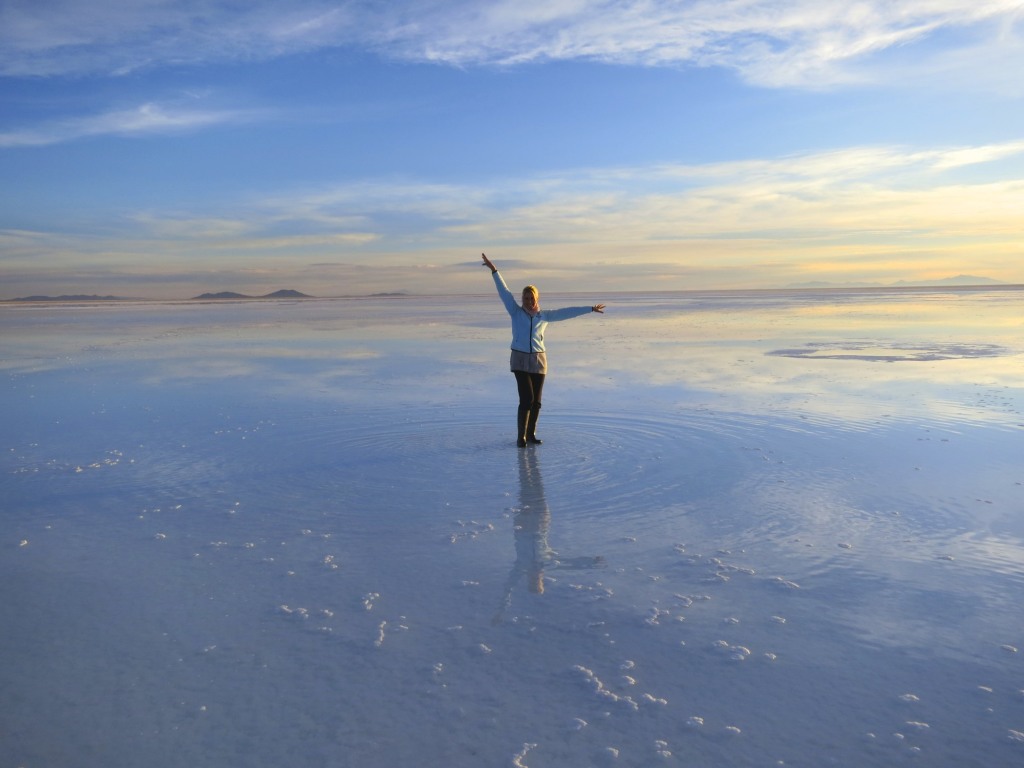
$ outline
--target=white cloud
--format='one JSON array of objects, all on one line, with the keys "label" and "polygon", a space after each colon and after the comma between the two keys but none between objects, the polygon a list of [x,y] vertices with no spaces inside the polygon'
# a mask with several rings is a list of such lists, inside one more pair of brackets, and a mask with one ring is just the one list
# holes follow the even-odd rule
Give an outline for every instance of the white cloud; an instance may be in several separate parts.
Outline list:
[{"label": "white cloud", "polygon": [[[266,58],[335,46],[367,47],[387,56],[461,66],[508,65],[564,59],[581,59],[647,66],[686,65],[723,67],[737,72],[748,81],[765,86],[827,87],[841,83],[898,81],[902,71],[920,81],[930,72],[946,70],[954,60],[958,71],[969,71],[975,87],[1020,71],[1021,46],[1017,29],[1024,5],[1020,0],[784,0],[625,0],[406,0],[377,4],[300,0],[288,4],[259,0],[247,3],[104,0],[85,4],[72,0],[8,0],[0,13],[0,74],[15,75],[121,72],[157,64]],[[910,47],[914,57],[899,58]]]},{"label": "white cloud", "polygon": [[44,146],[84,138],[104,135],[137,136],[189,131],[225,123],[235,123],[254,119],[258,113],[251,111],[229,110],[204,110],[150,102],[126,109],[114,110],[99,114],[53,121],[25,129],[0,132],[0,148],[8,147]]},{"label": "white cloud", "polygon": [[988,163],[1010,158],[1024,154],[1024,141],[1020,141],[986,146],[958,148],[939,153],[932,153],[934,166],[937,170],[944,170]]},{"label": "white cloud", "polygon": [[467,243],[645,243],[713,238],[739,240],[774,239],[781,243],[851,241],[885,232],[893,239],[911,240],[941,236],[1002,237],[1019,229],[1017,210],[1024,210],[1024,184],[1008,163],[1024,161],[1024,140],[999,144],[915,149],[896,147],[859,147],[766,159],[693,165],[641,166],[483,181],[479,185],[436,184],[415,181],[351,183],[318,190],[265,198],[222,218],[148,215],[137,219],[151,236],[214,241],[224,248],[234,242],[300,245],[304,233],[310,245],[370,245],[379,250],[418,251]]},{"label": "white cloud", "polygon": [[17,76],[107,73],[120,75],[141,68],[157,65],[268,58],[330,46],[347,44],[352,38],[350,31],[358,28],[355,18],[356,3],[321,0],[298,0],[292,5],[269,0],[254,0],[242,4],[223,0],[96,0],[87,4],[74,0],[7,0],[0,9],[0,75]]},{"label": "white cloud", "polygon": [[[85,269],[124,270],[128,275],[161,272],[266,270],[266,284],[328,272],[340,291],[416,289],[473,289],[474,269],[461,267],[483,250],[496,257],[521,259],[553,286],[568,288],[582,267],[590,280],[629,285],[636,288],[776,284],[811,279],[891,280],[933,278],[965,273],[1024,283],[1018,222],[1024,206],[1024,182],[1014,168],[1024,162],[1024,140],[1000,144],[922,149],[863,147],[758,160],[701,165],[618,168],[466,185],[440,185],[413,181],[352,184],[240,202],[227,200],[221,209],[138,214],[128,226],[100,222],[99,233],[0,231],[0,251],[6,276],[44,271],[61,275]],[[461,265],[457,271],[427,269],[435,265]]]}]

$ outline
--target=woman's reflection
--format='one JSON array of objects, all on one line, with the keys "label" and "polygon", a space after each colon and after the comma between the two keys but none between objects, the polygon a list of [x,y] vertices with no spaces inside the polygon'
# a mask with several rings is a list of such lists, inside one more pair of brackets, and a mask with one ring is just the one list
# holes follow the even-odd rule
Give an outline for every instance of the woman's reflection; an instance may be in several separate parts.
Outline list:
[{"label": "woman's reflection", "polygon": [[602,557],[580,557],[569,559],[561,559],[548,543],[551,514],[546,500],[537,450],[518,451],[520,490],[518,507],[514,514],[513,525],[516,559],[506,582],[502,604],[493,618],[493,623],[501,623],[511,603],[513,591],[517,583],[525,579],[527,590],[534,594],[544,594],[544,569],[583,569],[601,567],[605,564]]}]

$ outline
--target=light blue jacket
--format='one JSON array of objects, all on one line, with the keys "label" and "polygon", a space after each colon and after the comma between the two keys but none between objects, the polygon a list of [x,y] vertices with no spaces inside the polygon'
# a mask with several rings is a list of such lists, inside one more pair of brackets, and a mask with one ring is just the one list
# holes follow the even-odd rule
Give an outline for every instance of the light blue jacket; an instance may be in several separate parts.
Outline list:
[{"label": "light blue jacket", "polygon": [[572,307],[550,310],[543,310],[533,317],[517,303],[514,295],[509,289],[498,271],[494,271],[492,275],[499,295],[512,320],[512,337],[511,350],[528,353],[546,352],[544,341],[544,335],[547,324],[580,316],[592,312],[592,307]]}]

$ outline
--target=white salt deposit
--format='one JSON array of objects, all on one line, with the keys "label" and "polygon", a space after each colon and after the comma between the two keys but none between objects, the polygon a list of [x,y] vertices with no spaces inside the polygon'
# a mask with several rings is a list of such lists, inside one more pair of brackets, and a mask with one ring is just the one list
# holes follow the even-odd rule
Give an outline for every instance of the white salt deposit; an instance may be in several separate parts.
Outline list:
[{"label": "white salt deposit", "polygon": [[[552,333],[540,447],[514,447],[515,387],[507,368],[507,317],[494,297],[395,298],[230,304],[151,303],[86,306],[0,306],[4,423],[0,478],[5,524],[0,532],[0,766],[438,766],[857,765],[1018,765],[1024,758],[1024,622],[1024,354],[1019,291],[867,292],[602,295],[609,313],[562,324]],[[552,306],[580,303],[579,297],[545,297]]]}]

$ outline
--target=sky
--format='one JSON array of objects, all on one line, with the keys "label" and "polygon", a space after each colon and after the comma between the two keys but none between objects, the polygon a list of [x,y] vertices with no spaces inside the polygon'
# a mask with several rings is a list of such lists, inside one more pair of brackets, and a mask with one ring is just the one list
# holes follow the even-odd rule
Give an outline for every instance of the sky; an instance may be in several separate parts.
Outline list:
[{"label": "sky", "polygon": [[376,293],[454,294],[492,290],[478,254],[487,252],[512,285],[535,283],[543,290],[584,291],[774,288],[815,283],[934,281],[965,274],[1024,284],[1024,0],[245,0],[0,0],[0,300],[32,295],[90,294],[176,299],[225,289],[256,295],[287,288],[322,297]]}]

